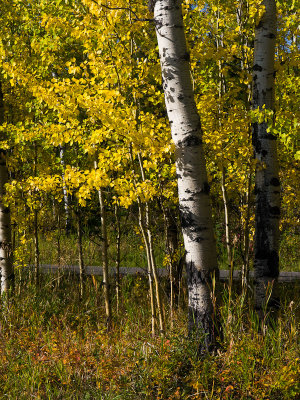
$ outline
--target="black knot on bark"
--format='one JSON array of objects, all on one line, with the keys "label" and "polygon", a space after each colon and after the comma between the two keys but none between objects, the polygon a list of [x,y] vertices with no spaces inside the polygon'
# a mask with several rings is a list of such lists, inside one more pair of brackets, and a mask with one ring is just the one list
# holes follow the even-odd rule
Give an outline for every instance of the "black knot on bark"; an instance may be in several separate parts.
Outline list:
[{"label": "black knot on bark", "polygon": [[210,190],[210,184],[209,186],[208,182],[204,182],[202,192],[206,194],[209,194]]},{"label": "black knot on bark", "polygon": [[202,144],[202,140],[200,136],[199,135],[195,135],[191,134],[182,140],[183,141],[178,142],[178,147],[182,147],[180,148],[187,147],[192,147],[197,146],[201,144]]},{"label": "black knot on bark", "polygon": [[185,54],[180,57],[180,59],[186,61],[190,61],[190,55],[187,51]]},{"label": "black knot on bark", "polygon": [[260,65],[256,64],[253,66],[253,71],[262,71],[262,67]]},{"label": "black knot on bark", "polygon": [[270,185],[278,187],[279,185],[280,187],[280,183],[278,178],[273,177],[270,181]]},{"label": "black knot on bark", "polygon": [[264,36],[270,39],[275,39],[275,37],[276,37],[274,33],[270,33]]},{"label": "black knot on bark", "polygon": [[268,259],[268,263],[267,261],[268,267],[268,276],[272,278],[277,278],[279,275],[279,259],[278,252],[274,250],[272,250],[269,254]]},{"label": "black knot on bark", "polygon": [[184,229],[193,227],[195,224],[193,213],[190,211],[185,207],[180,207],[180,217],[181,227]]},{"label": "black knot on bark", "polygon": [[261,149],[261,142],[258,138],[258,123],[256,122],[255,121],[252,125],[252,143],[256,153],[260,153]]},{"label": "black knot on bark", "polygon": [[270,207],[269,210],[271,215],[274,216],[279,216],[280,214],[280,208],[276,206],[272,207]]}]

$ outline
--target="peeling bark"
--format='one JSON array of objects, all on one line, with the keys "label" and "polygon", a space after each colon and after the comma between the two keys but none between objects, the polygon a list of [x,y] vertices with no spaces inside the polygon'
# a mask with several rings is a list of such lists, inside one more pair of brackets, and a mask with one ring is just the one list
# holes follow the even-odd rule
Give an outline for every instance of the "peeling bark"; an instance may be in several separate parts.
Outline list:
[{"label": "peeling bark", "polygon": [[209,192],[209,185],[207,179],[206,167],[202,143],[202,129],[194,98],[189,62],[189,58],[184,31],[181,3],[179,0],[156,0],[154,7],[154,17],[159,50],[165,100],[172,136],[176,149],[176,164],[178,183],[179,202],[181,217],[181,223],[186,253],[186,259],[189,297],[189,331],[197,331],[204,335],[205,348],[208,348],[213,341],[213,307],[210,287],[212,274],[218,274],[215,240],[213,230]]},{"label": "peeling bark", "polygon": [[[255,122],[252,127],[252,138],[257,166],[255,180],[256,211],[255,255],[254,263],[255,275],[255,305],[260,317],[266,308],[268,300],[270,306],[274,305],[275,299],[273,295],[266,295],[268,288],[277,280],[279,273],[279,227],[280,205],[280,188],[276,142],[276,137],[268,132],[268,122]],[[276,0],[263,0],[265,10],[255,30],[254,64],[253,69],[253,109],[264,107],[269,110],[274,110],[274,69],[276,26]]]}]

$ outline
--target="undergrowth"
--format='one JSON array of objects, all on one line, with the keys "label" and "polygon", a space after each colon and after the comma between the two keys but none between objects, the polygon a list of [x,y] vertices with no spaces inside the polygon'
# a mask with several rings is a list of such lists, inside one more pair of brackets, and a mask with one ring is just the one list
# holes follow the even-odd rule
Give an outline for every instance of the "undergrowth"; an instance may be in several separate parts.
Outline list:
[{"label": "undergrowth", "polygon": [[[39,235],[40,257],[41,264],[78,265],[78,259],[77,236],[73,234],[57,236],[57,232],[50,231]],[[137,267],[147,268],[147,258],[142,240],[132,228],[122,239],[120,252],[121,254],[120,267]],[[282,234],[280,247],[281,271],[300,271],[299,253],[300,239],[299,235],[289,232]],[[102,265],[101,250],[101,238],[88,232],[83,235],[83,255],[85,265],[95,266]],[[164,237],[159,232],[155,235],[154,245],[156,262],[158,266],[162,266],[165,255]],[[27,242],[27,252],[21,244],[20,248],[22,261],[16,264],[34,264],[34,245],[33,240]],[[218,258],[220,265],[220,269],[228,269],[227,253],[225,242],[218,238]],[[109,232],[109,241],[108,254],[111,266],[115,264],[116,256],[116,232]],[[241,252],[241,243],[234,248],[234,263],[236,269],[242,263],[243,259]]]},{"label": "undergrowth", "polygon": [[262,334],[255,315],[252,311],[251,296],[238,294],[228,296],[228,286],[223,286],[219,317],[221,324],[222,338],[215,353],[198,359],[195,341],[187,338],[186,326],[187,322],[185,305],[176,309],[171,329],[167,295],[164,299],[165,318],[168,324],[165,337],[150,337],[150,315],[148,301],[147,280],[142,277],[127,277],[122,280],[122,301],[118,315],[114,312],[113,329],[107,333],[105,326],[105,315],[102,298],[101,279],[87,278],[83,300],[79,298],[78,282],[75,277],[44,276],[38,289],[31,284],[26,275],[21,282],[17,282],[15,294],[0,311],[0,399],[34,399],[73,400],[98,399],[121,400],[230,399],[267,399],[272,400],[297,399],[300,392],[299,379],[299,346],[297,335],[299,320],[299,298],[296,287],[289,285],[282,292],[283,305],[277,321]]}]

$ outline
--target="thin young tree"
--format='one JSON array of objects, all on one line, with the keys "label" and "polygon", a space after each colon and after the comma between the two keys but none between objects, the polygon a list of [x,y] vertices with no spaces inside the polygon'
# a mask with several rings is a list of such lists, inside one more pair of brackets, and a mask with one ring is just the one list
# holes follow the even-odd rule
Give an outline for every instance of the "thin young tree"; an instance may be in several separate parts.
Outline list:
[{"label": "thin young tree", "polygon": [[[255,156],[257,163],[255,182],[255,204],[256,208],[255,221],[255,257],[254,261],[255,277],[255,305],[260,315],[267,305],[268,299],[270,307],[275,299],[269,294],[279,274],[279,227],[280,205],[280,188],[276,142],[276,136],[269,131],[270,126],[267,121],[253,123],[252,134]],[[263,0],[264,10],[255,30],[254,62],[253,69],[253,109],[264,109],[274,111],[274,89],[275,71],[274,66],[276,31],[276,0]]]},{"label": "thin young tree", "polygon": [[121,252],[121,223],[120,208],[117,202],[114,207],[115,222],[116,230],[116,251],[115,268],[116,272],[115,276],[116,296],[117,309],[117,313],[119,313],[120,301],[121,288],[120,275]]},{"label": "thin young tree", "polygon": [[[138,211],[139,227],[144,243],[146,252],[147,262],[147,272],[149,283],[149,292],[151,311],[151,328],[152,336],[155,336],[156,318],[155,295],[153,280],[154,280],[153,271],[153,262],[152,264],[153,257],[151,257],[151,249],[152,247],[149,242],[149,236],[147,233],[147,218],[145,215],[145,206],[142,202],[140,196],[137,197]],[[129,154],[131,162],[132,168],[132,172],[134,178],[136,173],[135,171],[133,153],[132,148],[132,144],[130,144],[129,149]],[[133,181],[136,188],[136,182],[135,177]]]},{"label": "thin young tree", "polygon": [[[10,211],[3,201],[3,197],[5,194],[5,186],[8,181],[8,171],[6,161],[6,150],[1,145],[2,140],[3,142],[3,136],[0,140],[0,261],[1,285],[1,294],[9,291],[12,286],[14,274],[13,274],[12,251],[11,230]],[[5,117],[3,96],[2,85],[0,81],[0,125],[3,125],[5,121]]]},{"label": "thin young tree", "polygon": [[84,292],[84,283],[86,272],[84,262],[83,254],[82,233],[82,211],[79,204],[78,203],[76,212],[77,226],[77,244],[78,252],[79,272],[79,282],[80,296],[82,299]]},{"label": "thin young tree", "polygon": [[[108,247],[107,224],[106,211],[105,200],[103,190],[104,189],[100,187],[98,190],[98,196],[100,209],[101,221],[101,238],[102,246],[101,244],[102,256],[102,262],[103,280],[104,300],[105,304],[106,320],[106,325],[108,330],[112,329],[111,328],[112,320],[112,314],[110,294],[109,268],[108,263]],[[95,171],[98,167],[98,163],[97,160],[94,160],[94,165]]]},{"label": "thin young tree", "polygon": [[171,128],[172,137],[176,148],[176,166],[178,181],[179,204],[181,215],[181,224],[186,252],[186,261],[188,288],[189,316],[189,330],[203,333],[205,338],[201,348],[209,349],[214,339],[213,307],[212,294],[212,275],[218,276],[216,248],[213,227],[209,191],[204,153],[203,148],[201,124],[195,101],[190,71],[189,58],[184,30],[181,2],[180,0],[158,0],[150,2],[150,7],[154,12],[154,19],[159,50],[166,107]]},{"label": "thin young tree", "polygon": [[[36,198],[35,199],[33,212],[34,216],[33,226],[34,234],[34,281],[36,285],[39,283],[40,257],[39,235],[38,206],[38,199]],[[38,148],[37,143],[34,143],[34,163],[33,169],[34,177],[37,177],[38,151]],[[35,198],[36,196],[37,198],[37,193],[35,193]]]}]

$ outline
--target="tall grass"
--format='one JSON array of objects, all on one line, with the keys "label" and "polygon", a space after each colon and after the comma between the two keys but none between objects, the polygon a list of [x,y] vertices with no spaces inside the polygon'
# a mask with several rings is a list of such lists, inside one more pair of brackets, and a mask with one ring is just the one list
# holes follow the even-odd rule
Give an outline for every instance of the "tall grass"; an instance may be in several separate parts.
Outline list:
[{"label": "tall grass", "polygon": [[[175,311],[173,329],[169,323],[165,337],[150,337],[150,313],[148,303],[147,279],[143,277],[125,277],[122,282],[122,299],[119,315],[114,314],[113,327],[110,333],[106,331],[104,306],[102,300],[101,278],[87,278],[84,296],[80,299],[77,277],[66,276],[59,279],[55,276],[44,276],[38,289],[32,286],[25,272],[22,272],[22,282],[17,281],[15,297],[11,298],[7,307],[2,307],[0,314],[0,399],[79,399],[120,399],[124,400],[153,399],[169,400],[180,399],[262,399],[276,400],[297,399],[300,391],[299,380],[299,345],[297,336],[299,324],[299,287],[288,285],[282,290],[283,306],[277,322],[262,334],[252,307],[251,296],[231,293],[229,297],[228,287],[224,284],[220,306],[221,337],[217,352],[200,359],[196,356],[197,350],[195,342],[187,338],[186,325],[186,309],[184,305]],[[170,319],[168,299],[165,295],[164,306],[166,321]]]},{"label": "tall grass", "polygon": [[[42,264],[58,264],[60,261],[60,265],[78,265],[78,260],[77,237],[73,234],[68,235],[62,234],[58,243],[58,237],[54,235],[41,234],[39,239],[40,247],[40,258]],[[141,238],[133,231],[126,234],[126,240],[122,240],[121,245],[121,267],[138,267],[147,268],[147,261]],[[85,265],[95,266],[102,265],[101,256],[101,239],[94,235],[85,234],[83,237],[83,255]],[[116,243],[115,232],[110,232],[108,252],[110,264],[114,265],[116,258]],[[163,248],[164,245],[162,237],[155,242],[155,253],[158,266],[163,266],[164,251]],[[29,250],[29,255],[25,261],[32,264],[33,256],[33,244]]]},{"label": "tall grass", "polygon": [[[42,264],[57,264],[60,260],[60,265],[74,265],[78,264],[78,259],[77,238],[75,234],[57,236],[55,231],[50,233],[40,234],[39,240],[40,246],[40,259]],[[121,267],[138,267],[147,268],[147,260],[142,240],[133,229],[128,231],[121,241]],[[281,238],[280,250],[281,270],[286,271],[300,271],[300,261],[299,253],[300,239],[299,235],[284,233]],[[86,232],[83,236],[83,253],[85,265],[101,265],[101,239],[96,235]],[[158,232],[155,236],[154,245],[156,259],[158,267],[162,267],[165,255],[164,240],[163,234]],[[109,245],[108,252],[110,265],[114,265],[116,258],[116,240],[115,233],[112,229],[109,233]],[[221,269],[228,269],[227,255],[224,243],[218,241],[218,257]],[[235,268],[242,263],[242,259],[240,246],[238,244],[234,251],[234,258]],[[28,254],[25,260],[26,263],[32,264],[34,259],[34,249],[32,243],[28,250]]]}]

